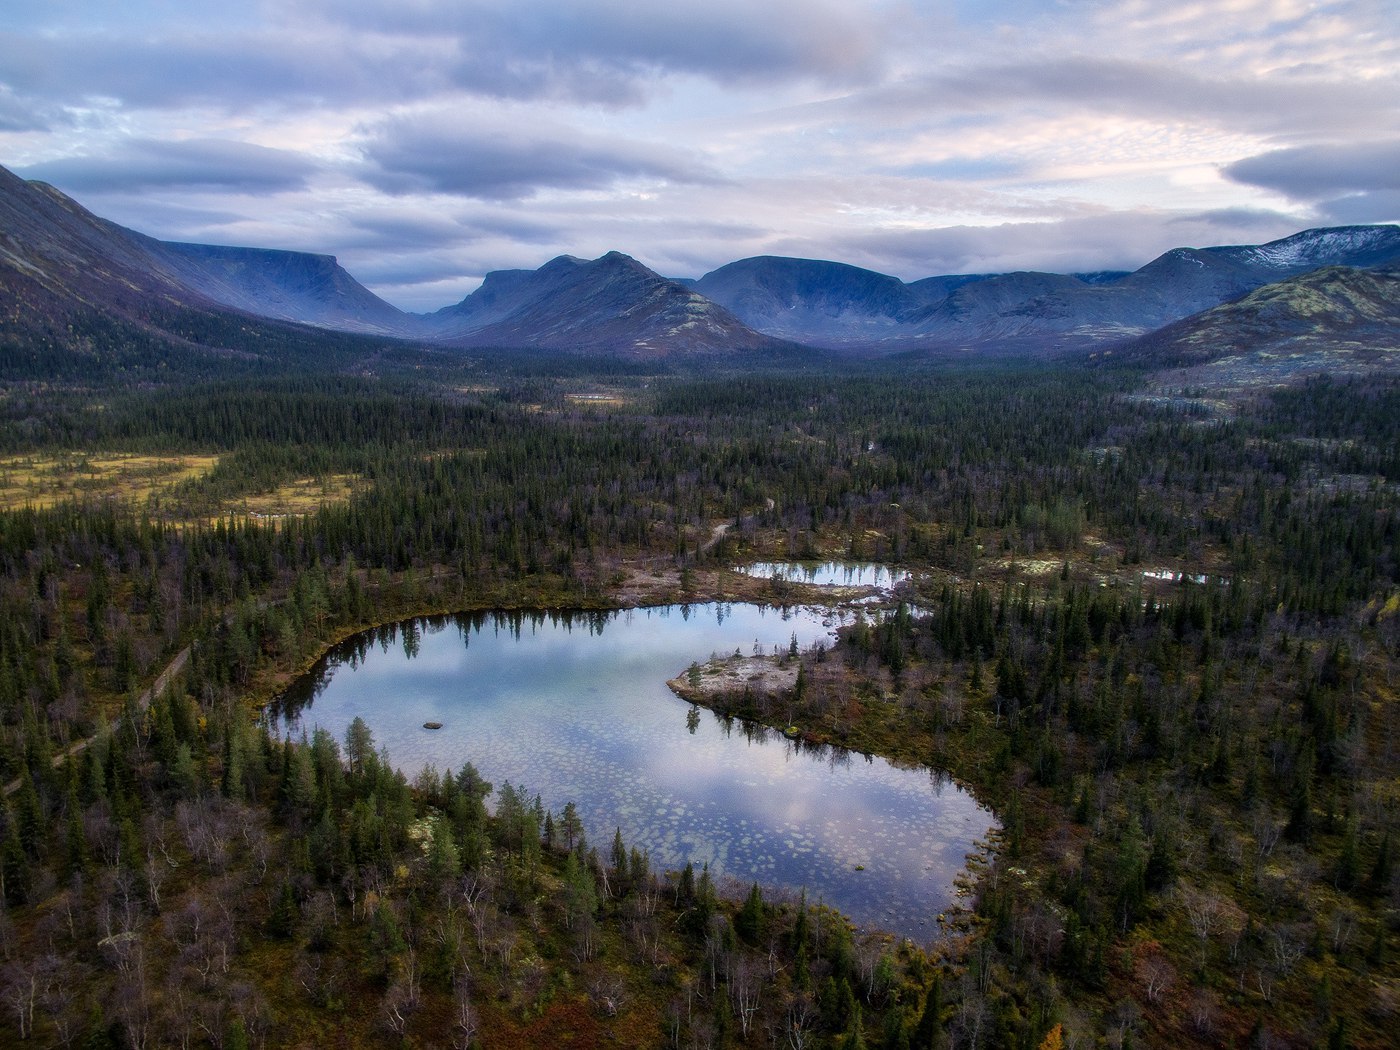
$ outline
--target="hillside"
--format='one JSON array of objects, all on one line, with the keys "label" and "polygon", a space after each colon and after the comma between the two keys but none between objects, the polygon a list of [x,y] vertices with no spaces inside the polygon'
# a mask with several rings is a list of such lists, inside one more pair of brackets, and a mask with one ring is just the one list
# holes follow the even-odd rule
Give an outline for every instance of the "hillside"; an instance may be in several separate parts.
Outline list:
[{"label": "hillside", "polygon": [[48,185],[25,182],[0,167],[0,374],[9,379],[64,379],[84,382],[121,376],[127,380],[165,381],[175,376],[239,374],[274,367],[346,368],[381,359],[384,341],[283,323],[229,307],[186,282],[191,266],[177,265],[181,252],[99,218]]},{"label": "hillside", "polygon": [[757,257],[738,261],[709,272],[693,284],[695,290],[729,309],[750,326],[772,335],[827,346],[877,343],[892,336],[922,310],[940,290],[932,284],[909,285],[887,275],[836,262],[775,257]]},{"label": "hillside", "polygon": [[1121,350],[1120,357],[1162,367],[1196,367],[1206,379],[1243,381],[1279,381],[1304,373],[1363,373],[1400,364],[1400,268],[1393,265],[1372,270],[1343,267],[1327,267],[1264,286],[1234,302],[1218,306],[1167,327]]},{"label": "hillside", "polygon": [[155,259],[166,265],[178,283],[220,304],[260,316],[338,330],[404,337],[417,336],[420,326],[416,317],[402,312],[369,291],[340,266],[333,256],[291,251],[155,241],[144,237],[140,238]]},{"label": "hillside", "polygon": [[480,289],[456,305],[429,316],[428,323],[436,338],[452,345],[479,347],[526,347],[573,351],[620,352],[648,357],[712,355],[752,352],[787,353],[794,349],[781,340],[752,331],[727,310],[681,284],[666,279],[624,254],[613,251],[591,262],[561,255],[536,271],[508,271],[489,274]]}]

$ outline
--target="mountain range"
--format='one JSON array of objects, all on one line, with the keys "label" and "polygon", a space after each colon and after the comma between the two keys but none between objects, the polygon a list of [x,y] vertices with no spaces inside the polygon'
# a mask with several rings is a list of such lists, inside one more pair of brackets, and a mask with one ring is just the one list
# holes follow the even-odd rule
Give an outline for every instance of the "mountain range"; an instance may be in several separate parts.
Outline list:
[{"label": "mountain range", "polygon": [[0,341],[34,354],[117,324],[149,338],[204,346],[196,332],[267,323],[416,341],[446,348],[539,349],[658,358],[703,358],[800,353],[799,344],[853,355],[971,349],[987,353],[1037,353],[1114,346],[1130,356],[1155,354],[1181,361],[1240,353],[1239,339],[1281,341],[1343,327],[1369,338],[1394,332],[1400,226],[1356,226],[1309,230],[1263,245],[1173,249],[1135,271],[1074,274],[1028,272],[934,276],[911,282],[838,262],[763,256],[736,261],[695,279],[667,279],[618,251],[590,261],[562,255],[536,270],[495,270],[464,300],[429,315],[405,313],[376,296],[325,254],[159,241],[97,217],[51,186],[24,180],[0,167]]},{"label": "mountain range", "polygon": [[763,332],[821,346],[871,349],[924,346],[987,346],[1041,348],[1054,343],[1101,343],[1139,336],[1272,283],[1328,265],[1371,267],[1400,259],[1400,226],[1364,226],[1311,230],[1261,246],[1175,248],[1133,273],[1082,275],[1028,272],[933,277],[907,284],[892,277],[837,263],[765,257],[735,261],[702,277],[693,288],[732,310],[742,321]]}]

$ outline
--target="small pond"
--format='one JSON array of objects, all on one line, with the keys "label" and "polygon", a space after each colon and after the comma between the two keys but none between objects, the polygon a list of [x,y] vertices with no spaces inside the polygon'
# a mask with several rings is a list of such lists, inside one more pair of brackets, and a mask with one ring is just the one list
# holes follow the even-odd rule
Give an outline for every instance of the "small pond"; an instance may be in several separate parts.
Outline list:
[{"label": "small pond", "polygon": [[772,652],[829,638],[832,610],[780,610],[745,604],[707,604],[592,614],[475,614],[419,619],[371,631],[337,647],[289,691],[274,712],[282,731],[295,734],[319,724],[342,741],[352,719],[362,716],[393,763],[411,777],[427,765],[458,770],[469,760],[491,783],[521,785],[554,812],[575,801],[591,842],[604,851],[619,826],[626,843],[649,851],[654,866],[673,869],[707,862],[715,875],[795,893],[800,887],[861,923],[925,941],[936,934],[935,916],[955,902],[954,879],[995,820],[972,796],[937,772],[894,767],[884,760],[835,749],[806,747],[773,731],[702,712],[676,697],[664,682],[714,654]]},{"label": "small pond", "polygon": [[738,567],[736,571],[758,578],[823,586],[871,586],[887,592],[910,576],[907,571],[875,564],[837,562],[761,562]]}]

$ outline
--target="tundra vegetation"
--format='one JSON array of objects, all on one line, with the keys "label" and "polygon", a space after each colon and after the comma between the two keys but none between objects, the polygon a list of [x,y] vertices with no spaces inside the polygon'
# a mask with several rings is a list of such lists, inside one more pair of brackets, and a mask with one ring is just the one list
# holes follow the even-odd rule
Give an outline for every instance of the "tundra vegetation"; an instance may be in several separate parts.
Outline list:
[{"label": "tundra vegetation", "polygon": [[[83,1047],[417,1046],[932,1047],[1180,1046],[1385,1047],[1400,1026],[1397,837],[1400,659],[1400,383],[1317,381],[1241,395],[1141,397],[1143,374],[1105,367],[1009,365],[712,374],[611,369],[595,384],[577,360],[473,363],[348,376],[317,366],[263,380],[171,374],[150,383],[14,380],[0,402],[0,781],[0,1042]],[[339,637],[414,613],[465,609],[590,608],[721,597],[800,601],[800,583],[746,580],[726,570],[743,560],[821,556],[892,562],[913,572],[909,605],[846,630],[833,646],[779,657],[800,667],[791,687],[705,696],[705,703],[823,742],[950,770],[996,808],[1004,833],[973,887],[971,914],[928,950],[858,930],[811,901],[722,883],[704,868],[664,873],[618,836],[588,837],[571,805],[550,813],[524,784],[485,784],[469,762],[407,781],[359,723],[344,738],[276,739],[255,710]]]}]

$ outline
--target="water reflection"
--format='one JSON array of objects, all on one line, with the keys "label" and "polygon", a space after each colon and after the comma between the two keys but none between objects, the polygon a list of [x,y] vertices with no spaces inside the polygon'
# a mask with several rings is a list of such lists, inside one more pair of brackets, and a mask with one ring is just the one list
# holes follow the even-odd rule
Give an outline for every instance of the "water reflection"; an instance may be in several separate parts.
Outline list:
[{"label": "water reflection", "polygon": [[[953,878],[992,822],[990,814],[942,774],[894,767],[881,759],[807,746],[764,727],[709,715],[673,696],[664,681],[714,653],[787,651],[794,636],[803,648],[829,638],[828,611],[766,609],[746,604],[702,605],[614,613],[512,612],[429,617],[367,632],[342,644],[288,692],[275,714],[287,733],[320,725],[342,740],[351,720],[362,716],[394,763],[410,775],[427,766],[457,769],[470,760],[488,781],[524,785],[555,811],[574,800],[593,843],[605,845],[618,825],[628,843],[647,850],[661,867],[707,862],[717,874],[810,892],[865,924],[920,938],[933,935],[933,917],[953,903]],[[441,722],[442,730],[424,730],[424,722]]]},{"label": "water reflection", "polygon": [[910,577],[907,571],[874,564],[834,562],[823,563],[791,562],[761,562],[739,567],[737,571],[757,578],[824,586],[868,586],[887,591]]}]

